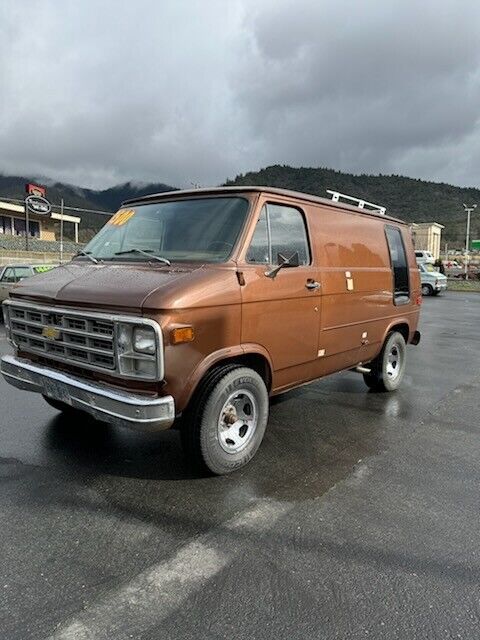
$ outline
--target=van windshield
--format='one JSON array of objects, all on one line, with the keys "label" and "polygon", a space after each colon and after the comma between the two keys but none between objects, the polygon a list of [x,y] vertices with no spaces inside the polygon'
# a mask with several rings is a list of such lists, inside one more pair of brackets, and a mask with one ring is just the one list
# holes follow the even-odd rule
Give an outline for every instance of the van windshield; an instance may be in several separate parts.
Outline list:
[{"label": "van windshield", "polygon": [[150,257],[162,257],[165,261],[196,262],[224,262],[231,254],[246,219],[249,203],[244,197],[208,197],[206,198],[188,198],[151,204],[144,204],[124,207],[117,212],[83,250],[83,255],[97,260],[148,261]]},{"label": "van windshield", "polygon": [[436,272],[436,270],[432,264],[428,263],[427,263],[423,265],[424,270],[428,272]]}]

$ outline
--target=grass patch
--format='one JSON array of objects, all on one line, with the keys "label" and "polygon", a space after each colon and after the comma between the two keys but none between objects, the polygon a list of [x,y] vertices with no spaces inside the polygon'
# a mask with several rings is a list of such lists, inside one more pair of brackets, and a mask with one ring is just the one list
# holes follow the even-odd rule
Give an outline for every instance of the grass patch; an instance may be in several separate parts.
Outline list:
[{"label": "grass patch", "polygon": [[475,292],[480,292],[480,280],[470,280],[466,281],[459,279],[448,279],[448,291]]}]

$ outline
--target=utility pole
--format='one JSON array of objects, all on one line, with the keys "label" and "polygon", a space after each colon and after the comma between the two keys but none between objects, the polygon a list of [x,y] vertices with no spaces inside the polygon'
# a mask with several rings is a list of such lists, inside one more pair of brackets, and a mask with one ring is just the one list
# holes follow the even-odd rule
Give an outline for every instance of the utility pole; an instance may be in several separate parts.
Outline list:
[{"label": "utility pole", "polygon": [[465,211],[467,214],[466,240],[465,263],[465,279],[468,280],[468,274],[469,254],[470,234],[470,230],[471,214],[477,206],[477,204],[474,204],[469,207],[467,205],[463,204]]},{"label": "utility pole", "polygon": [[63,198],[61,199],[60,212],[61,217],[60,224],[60,264],[63,264],[63,238],[64,230],[63,226],[64,222],[63,218],[64,214],[64,200]]},{"label": "utility pole", "polygon": [[27,200],[28,194],[24,201],[25,215],[25,251],[28,252],[29,250],[29,209]]}]

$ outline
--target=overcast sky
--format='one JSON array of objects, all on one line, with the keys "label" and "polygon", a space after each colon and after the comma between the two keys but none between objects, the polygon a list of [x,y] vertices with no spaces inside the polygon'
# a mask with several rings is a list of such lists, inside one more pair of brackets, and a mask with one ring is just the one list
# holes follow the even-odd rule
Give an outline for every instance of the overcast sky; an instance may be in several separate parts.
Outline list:
[{"label": "overcast sky", "polygon": [[183,187],[194,181],[204,185],[217,184],[239,173],[277,163],[298,166],[324,166],[357,173],[395,173],[480,188],[480,2],[472,0],[357,0],[43,0],[1,0],[0,5],[0,173],[46,177],[101,189],[126,180],[159,181]]}]

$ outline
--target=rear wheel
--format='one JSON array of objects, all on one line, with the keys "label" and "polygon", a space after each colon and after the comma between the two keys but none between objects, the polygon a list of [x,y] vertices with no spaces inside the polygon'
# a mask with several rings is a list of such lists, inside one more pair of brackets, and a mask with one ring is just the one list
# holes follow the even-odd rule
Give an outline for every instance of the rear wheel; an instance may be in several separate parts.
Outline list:
[{"label": "rear wheel", "polygon": [[256,453],[263,438],[268,419],[269,405],[267,388],[261,376],[251,369],[240,365],[225,365],[210,372],[201,384],[182,421],[181,435],[184,451],[197,468],[219,475],[227,474],[246,465]]},{"label": "rear wheel", "polygon": [[422,284],[421,291],[423,296],[429,296],[433,295],[434,291],[431,285],[427,284]]},{"label": "rear wheel", "polygon": [[370,389],[377,391],[395,391],[400,385],[404,375],[406,363],[406,343],[403,335],[398,332],[392,332],[387,338],[381,352],[377,358],[370,363],[371,368],[371,372],[363,375],[365,382]]}]

